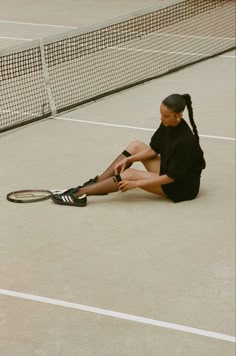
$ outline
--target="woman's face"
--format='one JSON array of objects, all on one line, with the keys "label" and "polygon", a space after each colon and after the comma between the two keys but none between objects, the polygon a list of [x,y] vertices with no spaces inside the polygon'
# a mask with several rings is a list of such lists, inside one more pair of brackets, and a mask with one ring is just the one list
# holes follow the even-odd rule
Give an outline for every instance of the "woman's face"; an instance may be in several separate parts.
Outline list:
[{"label": "woman's face", "polygon": [[163,125],[167,127],[167,126],[171,126],[173,127],[178,125],[182,117],[183,112],[179,113],[175,113],[171,110],[169,109],[162,103],[160,107],[160,111],[161,117],[160,119]]}]

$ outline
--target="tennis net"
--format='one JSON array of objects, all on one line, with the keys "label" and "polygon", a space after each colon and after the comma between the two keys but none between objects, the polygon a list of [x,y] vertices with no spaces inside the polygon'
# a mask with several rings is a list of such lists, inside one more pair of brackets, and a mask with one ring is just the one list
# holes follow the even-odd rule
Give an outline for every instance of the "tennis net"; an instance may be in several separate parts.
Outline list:
[{"label": "tennis net", "polygon": [[30,42],[29,44],[0,50],[0,132],[37,120],[48,117],[52,117],[63,111],[69,110],[85,103],[158,77],[180,69],[191,64],[201,61],[235,48],[235,0],[163,0],[159,5],[136,13],[101,24],[67,32],[58,36],[54,36]]}]

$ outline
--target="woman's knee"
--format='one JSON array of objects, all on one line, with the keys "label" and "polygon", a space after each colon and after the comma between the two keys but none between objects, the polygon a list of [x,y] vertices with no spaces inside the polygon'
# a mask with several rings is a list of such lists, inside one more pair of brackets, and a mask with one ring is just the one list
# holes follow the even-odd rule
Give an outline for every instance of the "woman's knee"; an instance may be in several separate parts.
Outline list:
[{"label": "woman's knee", "polygon": [[122,180],[135,180],[144,179],[157,178],[159,175],[156,173],[144,171],[132,168],[129,168],[127,169],[120,174]]},{"label": "woman's knee", "polygon": [[149,147],[148,145],[143,142],[138,140],[135,140],[133,141],[128,145],[127,150],[130,154],[133,154],[143,151]]},{"label": "woman's knee", "polygon": [[122,172],[120,176],[122,180],[133,180],[135,178],[136,172],[138,170],[136,170],[132,168],[129,168],[127,169],[123,172]]}]

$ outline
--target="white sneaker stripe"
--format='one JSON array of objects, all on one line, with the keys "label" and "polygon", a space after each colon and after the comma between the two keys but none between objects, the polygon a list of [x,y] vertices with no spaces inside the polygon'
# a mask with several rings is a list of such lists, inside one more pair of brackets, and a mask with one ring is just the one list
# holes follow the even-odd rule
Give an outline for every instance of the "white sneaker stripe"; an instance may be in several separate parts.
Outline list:
[{"label": "white sneaker stripe", "polygon": [[[73,197],[72,197],[69,195],[62,195],[62,197],[61,197],[64,203],[74,203]],[[77,199],[82,200],[86,198],[86,194],[81,195],[83,196],[77,197]]]},{"label": "white sneaker stripe", "polygon": [[74,202],[71,196],[63,195],[62,198],[63,202],[68,203],[73,203]]}]

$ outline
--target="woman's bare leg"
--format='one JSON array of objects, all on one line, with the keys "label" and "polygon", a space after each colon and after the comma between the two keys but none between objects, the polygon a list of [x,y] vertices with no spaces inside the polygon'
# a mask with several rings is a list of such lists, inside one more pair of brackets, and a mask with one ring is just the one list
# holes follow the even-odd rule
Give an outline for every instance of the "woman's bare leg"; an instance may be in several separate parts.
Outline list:
[{"label": "woman's bare leg", "polygon": [[129,151],[125,150],[110,164],[111,165],[107,167],[103,173],[99,175],[96,181],[97,182],[98,182],[102,181],[110,177],[114,176],[115,172],[114,173],[114,168],[117,163],[125,158],[130,156],[132,154]]},{"label": "woman's bare leg", "polygon": [[[160,176],[158,172],[151,172],[138,170],[130,168],[124,171],[121,175],[118,175],[104,179],[104,180],[85,187],[80,188],[76,195],[80,196],[84,194],[89,195],[87,196],[94,195],[103,194],[115,192],[119,190],[119,186],[118,185],[119,179],[124,180],[133,180],[133,181],[137,180],[146,179],[147,181],[152,178],[156,178]],[[153,188],[145,188],[145,185],[142,189],[154,194],[165,196],[165,195],[160,185],[157,185]]]},{"label": "woman's bare leg", "polygon": [[[97,182],[103,181],[103,180],[108,178],[114,176],[115,173],[114,168],[117,163],[126,157],[139,153],[146,150],[146,149],[150,147],[146,144],[140,141],[136,140],[136,141],[131,142],[127,147],[111,164],[102,174],[98,177]],[[159,172],[160,165],[159,160],[160,159],[155,158],[153,159],[146,160],[142,162],[147,171],[154,172]]]},{"label": "woman's bare leg", "polygon": [[[148,182],[148,180],[154,178],[158,178],[159,176],[159,172],[142,171],[130,168],[122,173],[121,176],[122,180],[147,180],[147,184]],[[162,185],[156,185],[155,187],[151,187],[153,188],[142,186],[144,187],[140,188],[150,193],[156,194],[161,196],[166,197],[166,196],[161,186]]]}]

